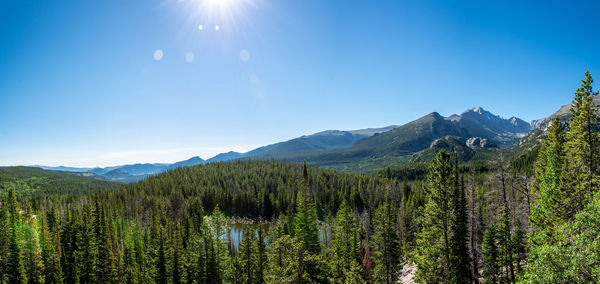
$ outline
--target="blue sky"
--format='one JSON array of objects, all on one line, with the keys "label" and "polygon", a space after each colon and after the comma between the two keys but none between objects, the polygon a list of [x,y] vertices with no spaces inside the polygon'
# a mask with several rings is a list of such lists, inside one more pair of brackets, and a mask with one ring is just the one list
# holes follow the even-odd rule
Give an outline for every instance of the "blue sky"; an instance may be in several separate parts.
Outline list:
[{"label": "blue sky", "polygon": [[197,155],[208,158],[219,152],[234,150],[240,151],[328,129],[353,129],[403,124],[435,110],[446,116],[479,105],[503,117],[518,116],[528,121],[546,116],[570,101],[586,69],[600,77],[600,23],[597,19],[600,6],[593,1],[444,1],[203,0],[165,1],[161,0],[45,1],[0,1],[0,165],[48,165],[99,166],[138,162],[171,162]]}]

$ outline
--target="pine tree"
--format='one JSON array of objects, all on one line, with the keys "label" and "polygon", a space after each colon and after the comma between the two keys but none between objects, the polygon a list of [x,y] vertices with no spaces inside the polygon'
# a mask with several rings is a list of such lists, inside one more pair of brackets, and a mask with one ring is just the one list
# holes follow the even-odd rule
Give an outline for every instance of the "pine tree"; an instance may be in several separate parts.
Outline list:
[{"label": "pine tree", "polygon": [[[335,223],[332,230],[333,234],[331,247],[329,249],[329,262],[334,282],[340,283],[351,275],[355,274],[356,264],[360,269],[360,241],[358,227],[351,210],[345,199],[339,208],[335,218]],[[358,271],[358,275],[362,278],[362,271]]]},{"label": "pine tree", "polygon": [[560,217],[564,220],[571,220],[575,214],[583,208],[592,194],[598,190],[598,182],[595,177],[599,174],[600,162],[598,148],[600,145],[600,138],[596,130],[599,125],[599,118],[597,114],[598,108],[593,101],[594,97],[598,96],[598,92],[594,92],[592,86],[593,81],[590,73],[586,70],[582,85],[576,91],[571,110],[572,115],[565,138],[564,152],[565,156],[565,165],[562,174],[562,183],[565,189],[561,191],[561,195],[559,199],[561,202],[560,210],[561,208]]},{"label": "pine tree", "polygon": [[22,225],[23,237],[25,241],[22,252],[23,252],[24,259],[23,263],[27,274],[28,283],[32,284],[37,283],[44,283],[43,273],[44,269],[42,258],[41,250],[39,242],[39,236],[36,229],[31,226],[27,225]]},{"label": "pine tree", "polygon": [[297,213],[294,219],[294,226],[295,228],[294,237],[298,239],[303,245],[305,249],[311,253],[316,254],[320,253],[321,249],[319,239],[317,221],[317,211],[312,197],[309,190],[308,177],[306,165],[304,163],[303,172],[303,184],[302,189],[298,191],[296,202],[297,206]]},{"label": "pine tree", "polygon": [[260,283],[264,282],[265,272],[268,266],[267,259],[267,250],[265,240],[265,235],[263,227],[263,224],[259,224],[256,241],[257,253],[257,278]]},{"label": "pine tree", "polygon": [[499,243],[498,247],[501,257],[500,262],[503,267],[505,267],[505,282],[513,282],[515,278],[513,256],[513,245],[512,241],[511,218],[510,212],[507,204],[505,203],[500,217],[498,221],[499,225],[496,229],[496,236]]},{"label": "pine tree", "polygon": [[302,245],[292,237],[288,235],[283,235],[278,238],[269,246],[268,253],[269,267],[267,275],[265,278],[267,283],[305,283],[309,276],[304,267],[305,266],[304,261],[305,251]]},{"label": "pine tree", "polygon": [[159,246],[157,252],[157,259],[155,263],[156,267],[156,283],[165,284],[169,283],[169,273],[168,252],[168,248],[166,242],[166,238],[162,232],[158,234],[160,234]]},{"label": "pine tree", "polygon": [[532,240],[537,243],[546,242],[552,242],[552,238],[555,232],[555,228],[563,222],[559,216],[561,202],[559,202],[561,186],[560,180],[564,161],[563,153],[564,137],[563,129],[558,118],[555,118],[547,129],[548,136],[540,149],[538,157],[535,164],[535,179],[532,188],[532,194],[535,198],[530,210],[530,217],[531,225],[538,231],[534,231]]},{"label": "pine tree", "polygon": [[461,179],[460,186],[458,183],[458,163],[455,159],[455,167],[454,171],[455,177],[455,186],[453,196],[452,198],[454,218],[452,220],[452,234],[450,242],[450,255],[452,282],[455,283],[469,283],[472,281],[471,268],[471,261],[468,246],[469,234],[468,223],[467,208],[464,184],[464,179]]},{"label": "pine tree", "polygon": [[10,224],[10,219],[9,212],[5,206],[0,206],[0,283],[4,283],[8,272],[8,264],[7,262],[9,258],[9,245],[11,237],[10,232],[11,225]]},{"label": "pine tree", "polygon": [[400,245],[399,238],[396,231],[397,225],[397,210],[390,196],[390,192],[388,190],[384,203],[378,207],[375,213],[374,223],[375,233],[372,238],[372,244],[373,254],[372,260],[375,265],[374,272],[374,279],[379,283],[396,283],[401,257]]},{"label": "pine tree", "polygon": [[51,208],[53,209],[47,214],[45,219],[46,221],[42,228],[42,235],[43,241],[42,256],[44,264],[44,275],[45,283],[63,283],[63,277],[62,268],[60,260],[61,256],[60,241],[60,232],[58,226],[58,217],[55,208]]},{"label": "pine tree", "polygon": [[247,229],[243,231],[242,239],[239,246],[239,254],[241,274],[241,283],[259,283],[263,280],[258,277],[258,251],[256,245],[256,236],[252,230]]},{"label": "pine tree", "polygon": [[7,268],[8,279],[10,283],[14,283],[23,284],[27,283],[27,278],[25,268],[23,262],[23,257],[21,249],[19,245],[18,234],[18,229],[16,224],[11,226],[11,234],[9,246],[9,255]]},{"label": "pine tree", "polygon": [[452,191],[454,184],[452,172],[452,168],[450,165],[450,156],[442,149],[433,160],[429,170],[427,191],[427,202],[423,208],[417,222],[421,227],[416,236],[416,245],[414,253],[414,260],[418,268],[416,275],[417,281],[431,283],[449,282],[451,278],[450,271],[450,229],[452,217],[451,199]]},{"label": "pine tree", "polygon": [[484,235],[482,244],[483,252],[483,276],[487,284],[488,283],[498,283],[498,275],[500,274],[499,261],[499,254],[497,244],[497,238],[495,225],[491,224],[486,231]]},{"label": "pine tree", "polygon": [[526,235],[523,229],[522,229],[520,221],[517,218],[515,225],[515,229],[511,239],[512,247],[512,251],[514,254],[513,260],[514,259],[516,271],[521,272],[522,270],[522,263],[526,260],[527,256],[526,247]]},{"label": "pine tree", "polygon": [[12,187],[9,188],[8,196],[6,200],[6,204],[10,218],[10,224],[15,224],[18,222],[19,218],[18,208],[19,206],[16,196]]},{"label": "pine tree", "polygon": [[226,272],[229,271],[229,255],[226,243],[222,238],[227,232],[227,219],[224,214],[220,210],[218,204],[213,211],[210,217],[207,218],[205,222],[208,224],[209,228],[206,232],[211,240],[206,244],[209,246],[208,251],[207,270],[208,278],[213,279],[218,282],[224,279]]},{"label": "pine tree", "polygon": [[[76,271],[72,279],[65,277],[65,282],[72,283],[70,282],[79,280],[83,283],[94,283],[98,281],[97,267],[98,259],[98,250],[95,231],[94,231],[96,219],[97,217],[91,206],[84,206],[83,216],[79,215],[76,210],[71,216],[71,225],[74,229],[74,233],[71,240],[74,244],[73,261],[78,264],[73,267]],[[81,216],[85,220],[90,220],[90,222],[83,222]]]},{"label": "pine tree", "polygon": [[182,242],[181,237],[181,226],[178,224],[174,224],[175,227],[172,233],[172,239],[171,243],[172,253],[172,284],[179,284],[186,283],[187,279],[186,272],[184,266],[185,253]]}]

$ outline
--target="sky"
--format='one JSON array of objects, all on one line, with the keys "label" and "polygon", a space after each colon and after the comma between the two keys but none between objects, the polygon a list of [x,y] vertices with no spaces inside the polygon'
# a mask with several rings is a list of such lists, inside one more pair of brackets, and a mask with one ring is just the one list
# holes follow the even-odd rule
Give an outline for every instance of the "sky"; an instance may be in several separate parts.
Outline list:
[{"label": "sky", "polygon": [[0,165],[103,166],[140,162],[173,162],[197,156],[207,159],[220,152],[241,151],[329,129],[347,130],[403,124],[434,111],[446,116],[478,106],[504,117],[516,116],[528,121],[550,115],[562,105],[569,103],[586,70],[600,77],[600,5],[595,1],[482,1],[438,1],[416,0],[373,1],[333,0],[111,0],[96,1],[64,0],[58,1],[40,0],[36,1],[0,1]]}]

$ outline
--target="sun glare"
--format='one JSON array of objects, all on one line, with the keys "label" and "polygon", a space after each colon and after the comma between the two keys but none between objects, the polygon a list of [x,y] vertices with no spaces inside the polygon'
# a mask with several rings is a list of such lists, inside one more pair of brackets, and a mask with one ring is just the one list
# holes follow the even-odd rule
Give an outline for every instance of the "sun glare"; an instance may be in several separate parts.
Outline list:
[{"label": "sun glare", "polygon": [[204,31],[208,27],[214,27],[214,31],[218,31],[222,29],[231,30],[237,25],[240,25],[248,20],[245,18],[247,13],[246,10],[250,7],[256,7],[255,2],[260,0],[187,0],[177,2],[184,5],[182,7],[188,15],[188,22],[195,24],[198,31]]}]

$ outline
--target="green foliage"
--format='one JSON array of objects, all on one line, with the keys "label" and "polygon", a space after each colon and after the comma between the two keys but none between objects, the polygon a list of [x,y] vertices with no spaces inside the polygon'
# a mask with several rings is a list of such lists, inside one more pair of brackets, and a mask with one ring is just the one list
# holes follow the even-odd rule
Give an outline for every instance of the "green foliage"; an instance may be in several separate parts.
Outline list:
[{"label": "green foliage", "polygon": [[122,184],[113,182],[103,181],[77,173],[43,170],[39,168],[27,167],[20,167],[0,167],[0,195],[6,194],[3,189],[13,189],[19,197],[41,198],[53,194],[66,194],[94,192],[109,189],[115,189]]},{"label": "green foliage", "polygon": [[554,243],[538,245],[531,249],[530,261],[526,273],[521,281],[527,283],[596,283],[600,276],[600,254],[598,250],[600,246],[600,194],[597,193],[584,210],[578,212],[572,222],[562,224],[557,230],[559,232]]},{"label": "green foliage", "polygon": [[[534,230],[529,237],[530,248],[529,263],[526,273],[520,281],[531,283],[555,283],[559,282],[586,283],[596,282],[600,277],[600,263],[597,256],[598,238],[598,218],[600,218],[598,190],[598,177],[600,173],[600,155],[598,151],[600,140],[597,130],[599,124],[598,109],[593,100],[599,93],[593,91],[591,75],[586,71],[582,84],[577,90],[572,104],[570,121],[564,135],[557,118],[548,129],[548,138],[542,147],[536,166],[536,179],[534,183],[533,192],[537,198],[531,209],[531,220]],[[516,243],[522,233],[517,231],[512,242]],[[516,247],[517,255],[522,254],[522,248]]]},{"label": "green foliage", "polygon": [[[468,247],[469,235],[468,221],[467,202],[465,194],[464,179],[461,179],[460,186],[458,183],[458,170],[455,168],[455,184],[452,198],[453,216],[451,227],[450,252],[450,260],[451,282],[454,283],[468,283],[472,281],[471,261]],[[459,163],[454,163],[456,168]]]},{"label": "green foliage", "polygon": [[434,159],[430,167],[428,178],[428,187],[427,202],[423,208],[417,222],[421,227],[417,235],[414,260],[418,267],[416,276],[418,281],[426,283],[448,282],[451,278],[450,271],[450,229],[452,217],[451,201],[451,197],[454,184],[453,179],[452,168],[450,164],[450,155],[443,150],[441,150]]},{"label": "green foliage", "polygon": [[576,212],[582,209],[591,195],[598,190],[598,184],[597,177],[600,172],[600,158],[598,148],[600,145],[600,138],[596,130],[599,125],[599,118],[597,114],[598,108],[593,102],[593,97],[598,95],[598,92],[594,92],[591,85],[593,81],[590,74],[586,71],[582,84],[575,93],[571,111],[572,115],[565,138],[564,151],[564,170],[562,173],[562,183],[564,188],[561,192],[560,200],[562,209],[561,215],[564,219],[568,220],[572,218]]},{"label": "green foliage", "polygon": [[361,240],[359,234],[358,224],[354,218],[353,213],[345,200],[338,210],[332,230],[333,231],[332,244],[329,250],[329,264],[333,282],[339,283],[343,283],[345,279],[349,280],[358,281],[362,280],[362,267],[360,267],[360,260]]},{"label": "green foliage", "polygon": [[483,276],[487,284],[488,283],[497,283],[500,272],[499,257],[498,244],[497,246],[498,238],[496,228],[494,224],[491,224],[485,232],[482,244],[483,250]]},{"label": "green foliage", "polygon": [[388,192],[386,195],[386,201],[376,209],[373,222],[374,224],[375,232],[372,238],[372,242],[371,246],[373,250],[372,261],[375,265],[373,280],[379,283],[393,283],[397,282],[397,272],[399,268],[401,259],[401,253],[399,239],[396,231],[397,223],[397,210]]}]

